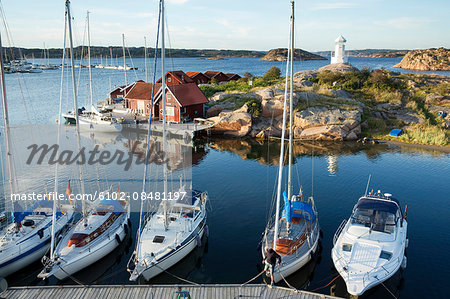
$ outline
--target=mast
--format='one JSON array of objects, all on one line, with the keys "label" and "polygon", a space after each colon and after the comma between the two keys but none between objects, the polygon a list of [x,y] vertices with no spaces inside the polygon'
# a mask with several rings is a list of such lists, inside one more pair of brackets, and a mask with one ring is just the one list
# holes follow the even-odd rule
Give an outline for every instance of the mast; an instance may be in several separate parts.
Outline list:
[{"label": "mast", "polygon": [[[292,171],[291,173],[292,165],[292,158],[293,136],[293,73],[294,47],[294,1],[291,1],[291,42],[290,40],[291,45],[290,75],[290,94],[289,117],[289,147],[288,162],[289,160],[288,167],[288,187],[287,193],[288,195],[287,200],[290,201],[292,194],[292,185],[291,181]],[[287,222],[288,227],[290,222]]]},{"label": "mast", "polygon": [[122,34],[123,48],[123,56],[124,70],[125,82],[125,86],[127,86],[127,76],[126,65],[125,46],[125,39],[124,34]]},{"label": "mast", "polygon": [[86,15],[87,25],[87,29],[88,47],[88,62],[89,80],[90,98],[90,102],[91,108],[92,110],[93,102],[93,91],[92,80],[91,61],[90,40],[90,34],[89,15],[89,11],[87,11]]},{"label": "mast", "polygon": [[112,47],[109,47],[110,53],[110,58],[111,56],[110,61],[110,65],[113,66],[113,58],[112,51]]},{"label": "mast", "polygon": [[145,76],[146,80],[144,81],[148,82],[148,78],[147,61],[147,47],[146,38],[144,35],[144,62],[145,72]]},{"label": "mast", "polygon": [[[160,0],[161,2],[161,53],[162,87],[161,85],[162,91],[163,113],[163,152],[166,156],[167,145],[166,134],[166,95],[165,88],[166,90],[165,77],[165,35],[164,28],[165,24],[164,19],[165,19],[164,10],[164,0]],[[167,194],[167,164],[166,160],[163,164],[163,172],[164,180],[163,185],[164,199]],[[167,231],[168,226],[167,209],[167,205],[166,200],[163,199],[164,215],[164,222],[165,228]]]},{"label": "mast", "polygon": [[[289,64],[290,56],[290,51],[288,51],[287,63],[286,68],[286,72],[285,91],[284,96],[283,117],[282,130],[281,143],[281,147],[279,163],[278,179],[277,188],[276,212],[275,217],[275,223],[273,241],[273,249],[276,250],[276,246],[277,242],[279,227],[280,205],[281,197],[282,175],[283,166],[285,134],[286,126],[286,117],[287,103],[288,81]],[[290,45],[291,40],[289,40]]]},{"label": "mast", "polygon": [[9,177],[9,181],[10,193],[12,194],[15,192],[13,168],[12,154],[10,146],[11,145],[10,134],[9,119],[6,94],[3,58],[3,53],[2,49],[3,49],[1,41],[1,35],[0,37],[0,76],[1,92],[3,112],[3,117],[5,140],[5,147],[8,167]]},{"label": "mast", "polygon": [[[71,63],[71,70],[73,90],[75,111],[74,109],[76,124],[76,131],[78,151],[81,152],[81,147],[79,122],[78,109],[77,89],[75,77],[74,53],[73,48],[72,28],[71,25],[70,2],[69,0],[66,0],[66,10],[68,22],[69,38],[70,45]],[[84,196],[85,192],[83,177],[81,165],[79,165],[79,171],[81,188],[81,192]],[[87,214],[85,201],[83,199],[82,204],[83,215],[86,219]],[[87,225],[87,223],[84,224]]]}]

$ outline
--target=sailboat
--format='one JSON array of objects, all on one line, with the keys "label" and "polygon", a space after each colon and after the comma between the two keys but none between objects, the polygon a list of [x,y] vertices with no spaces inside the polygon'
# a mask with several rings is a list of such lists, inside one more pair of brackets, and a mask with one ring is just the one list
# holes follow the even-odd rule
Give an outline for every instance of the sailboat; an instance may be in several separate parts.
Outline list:
[{"label": "sailboat", "polygon": [[[139,226],[137,237],[136,248],[129,261],[127,267],[130,274],[130,281],[135,281],[141,276],[148,280],[167,270],[185,257],[201,243],[201,238],[207,229],[206,222],[207,214],[206,209],[207,193],[185,188],[180,180],[180,189],[168,193],[167,179],[168,173],[166,160],[163,164],[163,181],[164,189],[163,193],[164,199],[155,213],[150,215],[143,220],[143,204],[141,204],[141,210]],[[163,125],[163,152],[167,153],[166,111],[165,58],[164,13],[164,1],[160,0],[161,49],[161,63],[163,76],[161,89],[162,93],[163,111],[162,115]],[[147,138],[149,143],[152,116],[150,114]],[[179,194],[177,200],[167,200],[170,194]],[[143,192],[145,189],[147,171],[145,166],[143,184]],[[147,158],[149,151],[149,146],[147,147]]]},{"label": "sailboat", "polygon": [[[318,248],[319,236],[319,227],[318,216],[313,197],[305,198],[302,193],[301,188],[298,195],[291,195],[292,190],[291,177],[293,136],[292,128],[293,124],[293,73],[294,39],[294,2],[291,0],[291,10],[290,49],[288,52],[286,72],[285,92],[281,146],[277,186],[276,209],[275,219],[269,222],[265,230],[262,242],[262,254],[265,259],[265,248],[273,248],[281,257],[281,265],[273,270],[274,282],[278,282],[296,271],[306,264],[311,258]],[[288,76],[290,79],[290,90],[289,94],[290,102],[289,150],[288,159],[289,160],[287,192],[283,192],[284,205],[281,217],[280,216],[281,186],[282,187],[286,118],[288,86]]]},{"label": "sailboat", "polygon": [[[51,256],[47,259],[43,259],[44,264],[44,268],[38,276],[43,279],[53,276],[61,280],[73,274],[97,261],[111,252],[124,240],[130,226],[130,211],[129,202],[122,200],[111,198],[107,198],[102,200],[98,199],[90,205],[87,201],[82,201],[83,207],[83,217],[64,235]],[[70,7],[70,1],[66,0],[66,20],[68,25],[71,57],[71,65],[74,65]],[[72,66],[72,82],[73,86],[75,107],[78,106],[74,69]],[[78,115],[76,115],[77,137],[80,137]],[[82,194],[84,194],[84,185],[82,177],[80,177]],[[107,192],[108,195],[114,192]],[[119,195],[119,190],[115,193]],[[52,238],[57,237],[52,234]]]},{"label": "sailboat", "polygon": [[367,194],[367,187],[366,194],[360,198],[354,207],[350,219],[343,221],[335,234],[331,256],[336,269],[346,283],[348,294],[359,296],[367,290],[381,283],[394,275],[401,268],[406,268],[406,261],[405,250],[408,244],[406,215],[402,213],[399,202],[392,194],[379,192]]},{"label": "sailboat", "polygon": [[[50,246],[51,236],[52,232],[57,235],[63,230],[67,224],[72,222],[73,210],[70,206],[66,205],[60,210],[55,209],[52,205],[52,201],[48,200],[39,201],[24,209],[15,201],[13,205],[13,215],[11,223],[8,223],[0,235],[0,276],[5,277],[19,270],[40,259],[48,250]],[[11,148],[10,131],[4,76],[3,55],[3,50],[0,37],[0,78],[3,112],[5,145],[9,177],[9,190],[11,194],[17,194],[18,190],[16,185],[13,162],[13,153]]]},{"label": "sailboat", "polygon": [[79,124],[82,130],[87,130],[99,132],[120,132],[122,129],[122,124],[116,119],[111,116],[106,116],[102,114],[94,107],[93,102],[92,77],[91,64],[90,41],[89,18],[89,12],[87,12],[86,20],[87,24],[88,48],[88,66],[89,76],[90,98],[90,110],[86,110],[78,109],[63,114],[63,116],[66,120],[66,122],[73,124],[76,122],[75,111],[77,111]]}]

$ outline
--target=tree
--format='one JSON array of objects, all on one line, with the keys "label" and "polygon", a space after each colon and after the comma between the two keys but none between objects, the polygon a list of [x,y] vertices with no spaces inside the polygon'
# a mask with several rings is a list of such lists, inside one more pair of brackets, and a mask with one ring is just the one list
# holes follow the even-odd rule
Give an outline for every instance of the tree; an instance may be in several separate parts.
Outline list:
[{"label": "tree", "polygon": [[216,78],[212,78],[210,82],[211,84],[216,85],[218,84],[218,82]]},{"label": "tree", "polygon": [[253,78],[253,75],[251,73],[247,72],[246,71],[243,75],[243,77],[249,79]]},{"label": "tree", "polygon": [[279,68],[275,66],[273,66],[265,73],[264,78],[266,80],[275,80],[280,78],[281,76],[281,72]]}]

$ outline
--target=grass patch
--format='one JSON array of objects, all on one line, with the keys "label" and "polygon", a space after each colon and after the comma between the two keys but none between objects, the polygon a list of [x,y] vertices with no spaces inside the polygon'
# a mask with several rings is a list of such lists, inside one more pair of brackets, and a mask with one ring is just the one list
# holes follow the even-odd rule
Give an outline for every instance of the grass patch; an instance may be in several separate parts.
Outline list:
[{"label": "grass patch", "polygon": [[450,138],[450,131],[439,127],[427,124],[423,125],[416,125],[408,127],[402,135],[397,138],[400,140],[416,143],[425,144],[438,145],[445,146],[450,144],[449,140]]}]

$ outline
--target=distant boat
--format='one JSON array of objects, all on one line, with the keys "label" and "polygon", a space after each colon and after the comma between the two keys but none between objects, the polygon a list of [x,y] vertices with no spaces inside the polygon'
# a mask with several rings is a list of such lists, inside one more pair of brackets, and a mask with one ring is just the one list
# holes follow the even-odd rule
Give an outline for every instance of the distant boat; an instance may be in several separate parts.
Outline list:
[{"label": "distant boat", "polygon": [[408,244],[406,215],[403,214],[398,200],[387,193],[382,195],[379,190],[378,193],[365,195],[360,198],[354,208],[350,219],[344,220],[334,236],[332,254],[331,254],[334,265],[346,284],[348,293],[359,296],[369,289],[381,283],[391,277],[402,267],[406,267],[406,261],[405,250]]},{"label": "distant boat", "polygon": [[[281,150],[279,166],[276,201],[275,207],[276,211],[275,217],[269,221],[265,230],[262,242],[262,254],[265,259],[265,247],[272,248],[281,256],[281,265],[272,270],[274,277],[274,282],[278,282],[297,271],[311,260],[313,254],[317,251],[318,247],[320,231],[317,211],[315,205],[313,197],[304,198],[300,187],[300,194],[291,196],[292,187],[291,184],[291,171],[293,155],[292,151],[293,145],[293,81],[293,67],[294,39],[293,35],[294,25],[294,2],[291,0],[291,46],[289,59],[287,59],[287,65],[290,66],[290,73],[286,77],[282,135],[281,140]],[[288,76],[290,76],[290,102],[289,153],[288,157],[289,163],[287,192],[283,193],[284,204],[283,215],[280,214],[281,188],[283,184],[282,179],[282,173],[284,161],[284,144],[285,136],[288,81]]]}]

